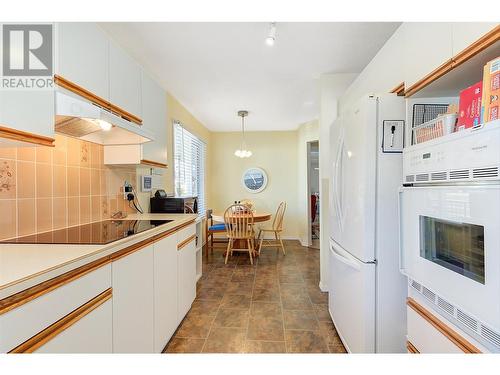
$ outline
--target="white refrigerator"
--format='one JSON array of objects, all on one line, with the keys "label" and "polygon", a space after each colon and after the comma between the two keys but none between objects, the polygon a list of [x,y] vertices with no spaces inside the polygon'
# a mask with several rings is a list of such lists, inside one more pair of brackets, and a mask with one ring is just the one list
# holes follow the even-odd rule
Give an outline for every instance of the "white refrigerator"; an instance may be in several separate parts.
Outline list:
[{"label": "white refrigerator", "polygon": [[[340,337],[350,353],[390,353],[405,352],[406,312],[405,306],[406,288],[405,278],[399,271],[398,189],[402,182],[402,154],[398,152],[383,152],[383,144],[398,142],[402,148],[404,125],[400,120],[406,119],[404,98],[388,95],[363,97],[351,109],[340,114],[330,130],[332,172],[330,189],[329,310]],[[399,123],[392,133],[390,124]]]}]

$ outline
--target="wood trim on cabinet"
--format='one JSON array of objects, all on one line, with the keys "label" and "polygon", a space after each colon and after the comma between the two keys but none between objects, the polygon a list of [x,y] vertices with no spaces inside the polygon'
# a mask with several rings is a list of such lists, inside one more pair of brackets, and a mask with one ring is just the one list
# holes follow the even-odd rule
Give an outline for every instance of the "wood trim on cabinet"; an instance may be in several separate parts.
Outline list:
[{"label": "wood trim on cabinet", "polygon": [[409,97],[413,95],[430,84],[478,54],[500,40],[500,26],[497,26],[489,32],[450,59],[414,84],[406,90],[405,97]]},{"label": "wood trim on cabinet", "polygon": [[420,354],[420,352],[418,350],[411,342],[407,341],[406,343],[406,347],[408,352],[414,354]]},{"label": "wood trim on cabinet", "polygon": [[196,239],[196,235],[194,234],[192,235],[178,244],[177,246],[177,250],[180,250],[186,246],[191,242]]},{"label": "wood trim on cabinet", "polygon": [[0,137],[16,141],[24,142],[43,146],[54,147],[55,139],[45,136],[40,135],[11,128],[3,126],[0,126]]},{"label": "wood trim on cabinet", "polygon": [[140,161],[140,165],[141,164],[154,167],[163,168],[167,168],[168,166],[167,164],[154,161],[145,159],[143,159]]},{"label": "wood trim on cabinet", "polygon": [[8,353],[32,353],[65,330],[73,325],[85,316],[107,301],[112,298],[112,288],[109,288],[94,298],[70,313],[48,327],[26,341],[10,351]]},{"label": "wood trim on cabinet", "polygon": [[405,94],[405,84],[406,83],[402,82],[397,86],[395,87],[389,92],[392,93],[396,93],[398,97],[399,96],[404,96]]},{"label": "wood trim on cabinet", "polygon": [[174,228],[170,229],[120,250],[70,271],[60,275],[0,300],[0,315],[8,312],[29,302],[34,299],[39,297],[73,281],[105,265],[130,254],[158,241],[194,223],[194,219]]},{"label": "wood trim on cabinet", "polygon": [[142,119],[128,112],[104,99],[96,95],[82,87],[68,80],[63,77],[58,75],[54,75],[54,81],[57,85],[82,97],[92,102],[97,105],[102,107],[129,121],[136,123],[138,125],[142,125]]},{"label": "wood trim on cabinet", "polygon": [[430,312],[411,297],[407,297],[407,305],[439,331],[446,337],[454,344],[465,353],[481,353],[481,351],[464,338],[442,322]]},{"label": "wood trim on cabinet", "polygon": [[454,68],[460,65],[500,40],[500,26],[496,26],[496,27],[476,41],[470,45],[462,51],[453,57],[453,66]]}]

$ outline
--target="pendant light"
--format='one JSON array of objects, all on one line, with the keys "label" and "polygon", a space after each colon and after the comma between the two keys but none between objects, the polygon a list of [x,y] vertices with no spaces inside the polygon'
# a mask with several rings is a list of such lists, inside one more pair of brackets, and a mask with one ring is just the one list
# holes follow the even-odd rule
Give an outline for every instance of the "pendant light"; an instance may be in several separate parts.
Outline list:
[{"label": "pendant light", "polygon": [[242,121],[242,130],[241,143],[240,148],[235,151],[234,155],[240,158],[247,158],[253,155],[251,151],[246,149],[245,137],[244,122],[244,118],[248,115],[248,111],[244,110],[240,110],[237,114],[241,117]]}]

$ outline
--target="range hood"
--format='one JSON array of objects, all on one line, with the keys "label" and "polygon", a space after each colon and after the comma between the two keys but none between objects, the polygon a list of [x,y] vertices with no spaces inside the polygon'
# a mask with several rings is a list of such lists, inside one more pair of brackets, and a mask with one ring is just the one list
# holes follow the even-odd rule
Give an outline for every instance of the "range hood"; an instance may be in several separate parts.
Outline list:
[{"label": "range hood", "polygon": [[121,117],[116,114],[64,89],[57,89],[55,93],[55,132],[61,134],[104,145],[136,145],[145,143],[154,140],[154,136],[149,132],[140,126]]}]

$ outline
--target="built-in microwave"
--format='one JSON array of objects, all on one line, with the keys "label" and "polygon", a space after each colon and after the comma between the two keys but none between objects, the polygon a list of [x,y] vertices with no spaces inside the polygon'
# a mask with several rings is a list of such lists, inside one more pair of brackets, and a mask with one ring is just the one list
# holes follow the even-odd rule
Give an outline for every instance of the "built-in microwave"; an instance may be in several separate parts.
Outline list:
[{"label": "built-in microwave", "polygon": [[445,315],[459,322],[477,334],[486,338],[500,349],[500,184],[476,184],[470,185],[415,186],[402,188],[400,194],[400,239],[401,243],[400,266],[402,272],[409,277],[410,283],[415,282],[422,294]]}]

